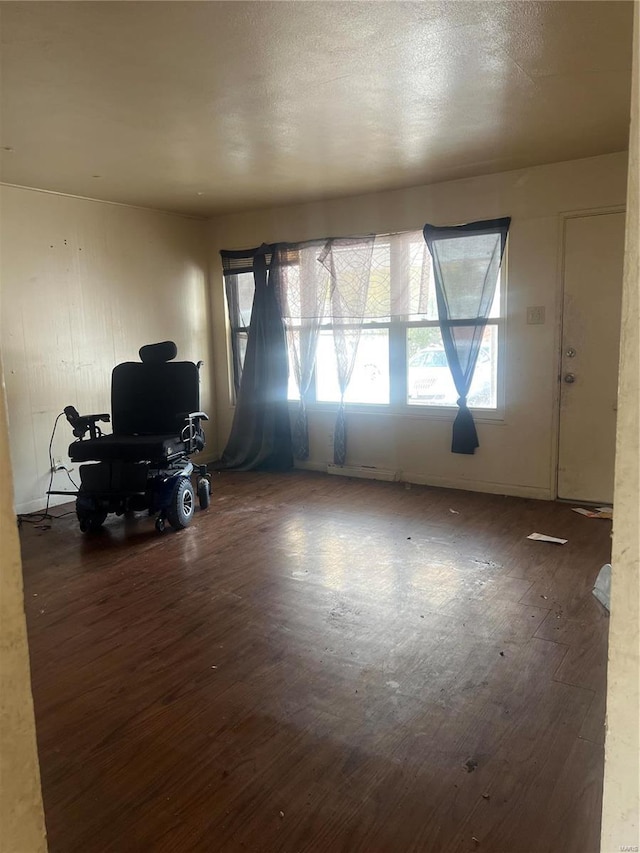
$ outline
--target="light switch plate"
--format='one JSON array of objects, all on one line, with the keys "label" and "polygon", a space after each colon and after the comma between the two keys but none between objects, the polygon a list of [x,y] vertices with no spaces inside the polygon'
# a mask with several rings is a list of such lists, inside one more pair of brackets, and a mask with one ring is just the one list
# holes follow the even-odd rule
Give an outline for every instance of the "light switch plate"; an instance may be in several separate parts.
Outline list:
[{"label": "light switch plate", "polygon": [[527,324],[545,324],[545,306],[528,306],[526,312],[526,320]]}]

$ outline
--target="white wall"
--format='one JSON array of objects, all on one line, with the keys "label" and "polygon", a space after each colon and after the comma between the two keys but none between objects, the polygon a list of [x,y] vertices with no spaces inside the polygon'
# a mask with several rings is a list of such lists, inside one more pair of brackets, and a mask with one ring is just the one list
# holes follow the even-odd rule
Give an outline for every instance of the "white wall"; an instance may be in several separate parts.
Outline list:
[{"label": "white wall", "polygon": [[[616,206],[625,204],[627,156],[623,153],[446,183],[350,198],[218,217],[210,222],[211,281],[217,394],[216,407],[221,451],[228,435],[233,413],[228,380],[229,362],[224,298],[219,249],[247,248],[265,242],[421,229],[424,223],[450,224],[509,215],[512,219],[508,253],[508,298],[506,340],[506,409],[503,422],[478,422],[480,448],[473,457],[450,454],[452,416],[445,419],[422,412],[414,416],[348,413],[348,465],[370,465],[402,472],[404,480],[544,498],[554,497],[558,336],[561,304],[561,214]],[[320,465],[330,459],[328,436],[335,420],[332,412],[310,411],[311,465]],[[546,324],[535,326],[525,324],[526,306],[543,305],[546,309]]]},{"label": "white wall", "polygon": [[640,64],[640,8],[636,4],[634,32],[634,64],[631,115],[629,181],[623,294],[618,405],[614,529],[612,555],[612,587],[607,695],[607,724],[601,850],[605,853],[640,847],[640,538],[639,534],[640,508],[640,305],[639,301],[640,281],[640,95],[639,86]]},{"label": "white wall", "polygon": [[[206,271],[205,222],[175,215],[12,187],[0,187],[1,242],[0,319],[2,357],[4,361],[16,511],[24,512],[43,508],[49,475],[48,444],[56,415],[69,403],[82,412],[110,412],[110,373],[118,362],[137,359],[139,346],[168,338],[177,341],[179,359],[206,361],[202,378],[203,408],[210,408],[211,369]],[[66,450],[73,436],[64,418],[60,420],[53,453],[67,460]],[[71,487],[64,474],[57,473],[53,488]],[[215,445],[215,430],[209,443]]]}]

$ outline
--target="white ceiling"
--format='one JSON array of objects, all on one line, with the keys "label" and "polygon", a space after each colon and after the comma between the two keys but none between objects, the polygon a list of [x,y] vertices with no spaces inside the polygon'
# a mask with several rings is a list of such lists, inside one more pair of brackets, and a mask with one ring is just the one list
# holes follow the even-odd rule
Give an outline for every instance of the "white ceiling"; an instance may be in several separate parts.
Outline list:
[{"label": "white ceiling", "polygon": [[3,182],[200,215],[421,184],[622,150],[627,147],[631,62],[632,2],[435,2],[273,2],[1,2],[2,51],[1,132]]}]

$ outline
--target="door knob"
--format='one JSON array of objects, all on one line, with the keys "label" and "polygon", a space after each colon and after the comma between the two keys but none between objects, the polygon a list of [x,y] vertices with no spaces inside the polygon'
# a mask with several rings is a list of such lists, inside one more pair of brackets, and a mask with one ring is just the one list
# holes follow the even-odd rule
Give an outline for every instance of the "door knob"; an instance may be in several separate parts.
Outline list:
[{"label": "door knob", "polygon": [[571,373],[566,373],[564,376],[564,382],[570,384],[574,383],[576,380],[575,374]]}]

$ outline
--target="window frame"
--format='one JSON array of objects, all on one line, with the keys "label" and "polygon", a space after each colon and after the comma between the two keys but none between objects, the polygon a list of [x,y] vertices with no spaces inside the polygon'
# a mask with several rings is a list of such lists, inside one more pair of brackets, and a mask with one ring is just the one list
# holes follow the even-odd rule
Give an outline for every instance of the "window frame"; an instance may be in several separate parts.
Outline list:
[{"label": "window frame", "polygon": [[[452,420],[459,408],[454,405],[408,404],[407,330],[411,328],[440,328],[439,320],[364,320],[361,329],[375,328],[388,330],[389,403],[345,402],[346,410],[354,413],[399,416],[406,418],[441,420]],[[498,275],[499,301],[499,316],[488,318],[486,326],[495,326],[497,331],[496,408],[469,407],[476,422],[503,422],[505,418],[505,373],[507,342],[507,296],[509,240],[508,238]],[[236,399],[234,372],[233,346],[239,347],[241,337],[248,337],[249,326],[235,326],[230,321],[229,373],[232,407]],[[338,401],[317,401],[316,396],[316,371],[315,366],[306,401],[307,411],[329,412],[334,411]],[[299,404],[299,398],[288,398],[289,408],[294,412]],[[332,323],[322,323],[319,331],[332,331],[334,327]],[[300,330],[301,326],[290,326],[291,331]],[[234,274],[235,284],[239,274]],[[359,328],[355,322],[351,327]],[[377,235],[383,237],[393,235]]]}]

